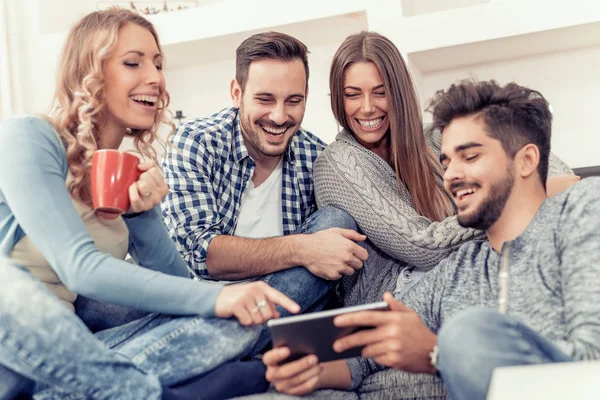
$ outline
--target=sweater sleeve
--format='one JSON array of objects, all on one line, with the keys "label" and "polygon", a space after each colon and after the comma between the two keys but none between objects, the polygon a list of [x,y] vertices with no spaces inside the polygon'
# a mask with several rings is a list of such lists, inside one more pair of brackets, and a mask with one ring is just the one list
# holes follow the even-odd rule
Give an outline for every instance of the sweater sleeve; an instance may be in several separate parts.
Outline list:
[{"label": "sweater sleeve", "polygon": [[359,227],[376,246],[390,256],[421,269],[429,270],[464,243],[477,237],[484,238],[481,231],[461,227],[454,216],[439,222],[434,222],[418,214],[415,209],[409,193],[405,186],[397,183],[392,169],[376,155],[368,150],[338,140],[324,150],[315,163],[314,174],[316,199],[319,207],[334,206],[344,210],[354,217]]},{"label": "sweater sleeve", "polygon": [[[441,324],[440,320],[441,304],[445,287],[446,276],[454,273],[457,263],[456,252],[448,258],[443,260],[438,267],[429,272],[413,287],[398,300],[402,301],[405,305],[414,310],[421,318],[425,324],[433,333],[437,334]],[[346,360],[351,376],[351,385],[349,390],[357,390],[367,376],[388,368],[376,363],[372,358],[367,359],[359,357]]]},{"label": "sweater sleeve", "polygon": [[[194,281],[188,278],[170,275],[134,265],[101,252],[95,246],[83,222],[77,213],[65,184],[67,166],[64,148],[52,126],[45,120],[29,117],[6,120],[0,126],[0,146],[2,153],[0,160],[0,190],[14,218],[47,260],[62,281],[70,290],[94,299],[147,311],[181,315],[194,314],[213,317],[216,298],[222,286]],[[159,258],[165,262],[181,262],[170,252],[170,256]],[[158,269],[172,273],[182,267],[165,266]],[[159,239],[162,250],[169,248],[164,239]]]},{"label": "sweater sleeve", "polygon": [[134,218],[124,218],[129,231],[129,253],[137,264],[149,269],[165,273],[171,275],[185,277],[190,277],[190,273],[180,254],[175,247],[165,227],[159,205],[152,209],[142,213]]},{"label": "sweater sleeve", "polygon": [[376,363],[372,358],[367,359],[360,357],[348,359],[347,358],[346,362],[350,372],[351,378],[351,383],[348,389],[350,391],[355,391],[361,386],[363,382],[368,376],[380,371],[387,369],[387,367],[381,365]]},{"label": "sweater sleeve", "polygon": [[566,193],[567,197],[559,221],[559,225],[557,229],[557,243],[561,269],[562,292],[564,304],[564,319],[568,327],[565,339],[554,343],[563,351],[575,360],[594,360],[600,358],[600,293],[598,289],[598,278],[600,274],[600,200],[600,178],[587,178],[575,185]]}]

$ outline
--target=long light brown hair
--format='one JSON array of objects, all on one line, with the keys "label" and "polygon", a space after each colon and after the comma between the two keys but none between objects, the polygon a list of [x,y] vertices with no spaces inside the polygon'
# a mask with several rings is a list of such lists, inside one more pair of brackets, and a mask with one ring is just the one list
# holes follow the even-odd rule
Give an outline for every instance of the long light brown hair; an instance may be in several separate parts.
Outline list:
[{"label": "long light brown hair", "polygon": [[[68,36],[60,58],[57,83],[49,119],[56,129],[66,149],[69,170],[72,176],[68,189],[73,197],[91,205],[90,171],[93,153],[98,149],[100,120],[106,109],[104,94],[105,80],[103,70],[104,64],[111,56],[116,46],[119,30],[127,24],[134,23],[146,29],[153,35],[160,53],[162,51],[157,33],[152,24],[140,15],[125,9],[112,8],[107,10],[92,12],[83,18],[73,26]],[[149,129],[141,130],[132,129],[130,134],[134,136],[134,147],[145,157],[156,160],[156,152],[151,145],[156,139],[161,122],[173,127],[166,112],[170,99],[166,89],[158,99],[158,107],[153,124]]]},{"label": "long light brown hair", "polygon": [[396,46],[388,38],[373,32],[362,32],[351,36],[345,40],[335,54],[332,63],[330,73],[330,81],[331,104],[334,116],[338,122],[346,131],[353,133],[350,128],[344,106],[344,82],[346,69],[355,62],[371,62],[375,64],[382,77],[388,103],[389,135],[390,166],[394,169],[398,182],[406,186],[412,197],[418,213],[434,221],[440,221],[453,213],[453,205],[444,190],[437,182],[443,173],[439,160],[426,143],[419,104],[410,73]]}]

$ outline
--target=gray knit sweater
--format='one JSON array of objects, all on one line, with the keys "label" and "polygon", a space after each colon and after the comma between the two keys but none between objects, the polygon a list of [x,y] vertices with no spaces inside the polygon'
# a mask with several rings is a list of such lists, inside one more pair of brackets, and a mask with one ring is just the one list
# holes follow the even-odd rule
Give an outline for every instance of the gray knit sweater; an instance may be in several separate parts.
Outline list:
[{"label": "gray knit sweater", "polygon": [[[433,222],[417,213],[411,196],[404,184],[398,184],[393,169],[380,157],[357,142],[351,134],[343,131],[338,134],[335,142],[328,146],[315,162],[314,171],[315,193],[318,207],[333,206],[343,209],[354,217],[359,227],[376,246],[392,257],[423,269],[431,269],[450,253],[462,244],[480,234],[480,232],[460,227],[455,217],[451,217],[441,222]],[[439,147],[432,146],[439,154]]]},{"label": "gray knit sweater", "polygon": [[[508,251],[509,256],[508,313],[551,341],[566,354],[577,360],[589,360],[600,359],[600,243],[600,178],[588,178],[578,183],[563,193],[544,201],[533,220],[521,235],[503,246],[502,252]],[[442,325],[460,311],[473,307],[483,306],[498,309],[499,289],[498,277],[501,255],[493,250],[488,241],[480,242],[474,241],[463,246],[428,274],[402,298],[403,302],[418,313],[429,328],[436,334]],[[357,386],[365,376],[380,368],[370,360],[354,359],[349,361],[353,379],[353,387]]]},{"label": "gray knit sweater", "polygon": [[[429,270],[466,242],[476,239],[484,240],[483,232],[461,227],[454,215],[440,222],[434,222],[416,212],[413,200],[406,186],[397,182],[394,171],[382,158],[359,144],[351,134],[343,130],[337,136],[335,142],[329,145],[317,159],[313,170],[317,207],[334,206],[346,211],[355,219],[359,228],[369,238],[366,246],[369,251],[368,269],[343,280],[345,292],[345,304],[350,305],[379,300],[383,292],[396,289],[400,293],[401,287],[396,286],[397,279],[404,267],[411,266],[421,270]],[[549,176],[573,173],[570,168],[555,156],[551,154]],[[441,145],[441,133],[435,132],[427,138],[432,149],[439,156]],[[405,281],[400,278],[398,285]],[[443,185],[440,177],[438,184]]]}]

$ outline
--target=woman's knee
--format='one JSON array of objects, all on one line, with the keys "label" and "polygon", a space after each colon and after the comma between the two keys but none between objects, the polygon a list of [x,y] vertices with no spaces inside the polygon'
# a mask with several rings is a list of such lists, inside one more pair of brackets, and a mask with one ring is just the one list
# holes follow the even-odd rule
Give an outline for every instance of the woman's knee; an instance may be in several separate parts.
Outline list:
[{"label": "woman's knee", "polygon": [[316,213],[318,213],[318,222],[320,225],[324,225],[330,228],[341,228],[354,230],[358,229],[357,225],[354,219],[350,214],[343,210],[336,207],[331,206],[327,206],[319,209]]}]

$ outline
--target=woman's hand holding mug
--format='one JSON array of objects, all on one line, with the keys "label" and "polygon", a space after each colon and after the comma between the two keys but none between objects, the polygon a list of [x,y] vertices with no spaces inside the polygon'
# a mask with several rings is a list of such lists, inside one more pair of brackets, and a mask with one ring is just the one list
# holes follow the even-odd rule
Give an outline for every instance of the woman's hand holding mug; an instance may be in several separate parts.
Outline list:
[{"label": "woman's hand holding mug", "polygon": [[165,181],[164,177],[161,171],[154,161],[146,161],[138,164],[137,168],[141,172],[136,182],[129,186],[129,191],[130,207],[128,212],[133,213],[138,213],[149,210],[161,203],[162,199],[169,193],[169,188]]}]

